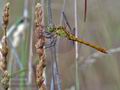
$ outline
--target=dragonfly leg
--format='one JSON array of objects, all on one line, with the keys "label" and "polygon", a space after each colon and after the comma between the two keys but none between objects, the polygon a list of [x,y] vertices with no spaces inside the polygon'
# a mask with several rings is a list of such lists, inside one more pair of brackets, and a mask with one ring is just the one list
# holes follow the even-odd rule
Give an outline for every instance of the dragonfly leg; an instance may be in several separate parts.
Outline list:
[{"label": "dragonfly leg", "polygon": [[57,37],[52,37],[51,39],[50,37],[49,43],[45,45],[45,48],[49,48],[55,46],[56,45]]}]

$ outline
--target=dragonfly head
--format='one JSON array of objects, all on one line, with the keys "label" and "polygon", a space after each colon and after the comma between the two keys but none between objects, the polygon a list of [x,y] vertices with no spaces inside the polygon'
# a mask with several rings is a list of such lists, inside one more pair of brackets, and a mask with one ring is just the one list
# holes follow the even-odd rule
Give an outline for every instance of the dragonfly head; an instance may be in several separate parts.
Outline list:
[{"label": "dragonfly head", "polygon": [[48,32],[54,32],[55,29],[53,27],[49,26],[47,28]]}]

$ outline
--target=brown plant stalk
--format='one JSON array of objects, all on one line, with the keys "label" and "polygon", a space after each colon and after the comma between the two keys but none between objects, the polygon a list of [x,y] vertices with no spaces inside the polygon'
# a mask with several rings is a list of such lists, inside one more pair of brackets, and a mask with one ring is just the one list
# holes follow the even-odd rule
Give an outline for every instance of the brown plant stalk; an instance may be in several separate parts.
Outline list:
[{"label": "brown plant stalk", "polygon": [[44,82],[44,78],[45,79],[43,75],[45,68],[46,64],[45,51],[44,46],[45,42],[45,38],[43,34],[44,30],[42,26],[43,26],[43,11],[42,7],[40,3],[37,3],[36,7],[35,8],[35,30],[34,34],[35,36],[34,37],[36,41],[35,40],[36,44],[35,42],[36,53],[37,53],[39,57],[39,61],[37,65],[36,66],[36,82],[39,89],[40,90],[46,90],[46,86]]},{"label": "brown plant stalk", "polygon": [[3,16],[3,24],[2,25],[3,27],[5,39],[4,37],[2,44],[2,48],[0,48],[1,57],[0,60],[0,69],[2,73],[3,76],[2,77],[1,83],[4,89],[7,90],[8,90],[9,86],[9,75],[7,69],[7,61],[8,49],[7,38],[6,34],[9,21],[9,3],[6,3],[4,7]]}]

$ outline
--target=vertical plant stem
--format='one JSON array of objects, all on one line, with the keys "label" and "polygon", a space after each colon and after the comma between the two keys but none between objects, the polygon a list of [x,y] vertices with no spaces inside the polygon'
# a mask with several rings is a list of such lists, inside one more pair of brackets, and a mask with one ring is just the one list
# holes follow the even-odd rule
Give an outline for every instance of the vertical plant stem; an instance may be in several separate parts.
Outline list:
[{"label": "vertical plant stem", "polygon": [[84,0],[84,4],[85,2],[84,7],[84,22],[86,22],[87,14],[87,0]]},{"label": "vertical plant stem", "polygon": [[[54,85],[52,87],[54,87],[51,89],[56,90],[57,89],[57,90],[61,90],[61,80],[60,80],[60,76],[59,76],[58,62],[57,61],[58,61],[58,58],[57,58],[57,52],[56,52],[56,49],[57,48],[56,45],[50,48],[50,51],[51,51],[51,56],[53,57],[51,59],[52,61],[51,62],[52,62],[52,80],[51,79],[52,82],[51,85]],[[53,26],[53,22],[52,22],[52,10],[51,10],[51,0],[47,0],[47,6],[49,7],[47,9],[48,10],[48,15],[47,16],[48,16],[48,25],[52,25]],[[55,83],[57,83],[55,84]],[[54,88],[54,89],[53,88]]]},{"label": "vertical plant stem", "polygon": [[[10,58],[8,64],[8,70],[10,75],[11,75],[13,71],[12,67],[13,69],[13,55],[11,51],[10,54]],[[11,86],[12,84],[12,80],[10,80],[9,85]],[[11,90],[13,90],[11,88],[13,87],[10,87],[8,88]]]},{"label": "vertical plant stem", "polygon": [[61,12],[60,23],[61,26],[63,22],[63,13],[65,9],[66,1],[67,0],[64,0]]},{"label": "vertical plant stem", "polygon": [[53,77],[50,82],[50,90],[54,90],[54,86]]},{"label": "vertical plant stem", "polygon": [[48,25],[51,24],[53,24],[52,19],[52,15],[51,4],[51,0],[48,0],[47,5],[48,3]]},{"label": "vertical plant stem", "polygon": [[39,90],[46,90],[47,88],[45,82],[45,76],[44,76],[46,64],[45,47],[44,49],[45,41],[45,36],[43,34],[44,30],[42,26],[44,25],[44,19],[43,15],[44,17],[43,6],[39,3],[38,2],[35,8],[35,36],[36,42],[35,43],[36,53],[38,54],[39,60],[38,64],[36,66],[36,83],[38,87]]},{"label": "vertical plant stem", "polygon": [[[55,46],[49,48],[51,53],[52,59],[51,57],[52,66],[51,64],[52,68],[51,66],[52,74],[51,82],[52,81],[50,88],[51,86],[53,90],[55,90],[55,80],[54,67],[54,62],[56,58],[56,53],[52,51],[54,50],[52,49],[55,49]],[[47,14],[48,13],[47,17],[48,15],[48,19],[47,22],[48,20],[48,25],[53,25],[52,20],[52,15],[51,4],[51,0],[47,0],[47,7],[48,5],[47,12],[48,10]]]},{"label": "vertical plant stem", "polygon": [[[28,38],[29,33],[27,32],[25,32],[25,38],[26,36],[25,40],[22,41],[21,44],[22,42],[21,47],[21,62],[26,69],[28,57],[28,42],[25,41],[29,41],[29,36]],[[26,76],[25,78],[26,74],[24,71],[23,73],[18,74],[20,75],[20,81],[19,86],[20,84],[20,90],[25,90],[26,80]]]},{"label": "vertical plant stem", "polygon": [[8,49],[8,45],[7,38],[6,34],[9,21],[9,4],[11,3],[6,3],[4,7],[3,16],[3,22],[2,26],[4,31],[4,34],[5,38],[3,39],[2,48],[1,47],[0,52],[2,56],[0,62],[0,70],[1,70],[3,75],[2,78],[1,83],[4,89],[4,90],[8,90],[9,88],[9,74],[7,69],[7,65],[8,61],[7,62]]},{"label": "vertical plant stem", "polygon": [[[26,41],[29,41],[29,32],[27,32],[27,30],[23,33],[25,33],[25,40],[23,39],[21,47],[21,53],[22,51],[21,56],[21,61],[24,67],[26,66],[28,58],[28,42]],[[25,0],[24,3],[23,15],[24,19],[23,17],[24,20],[22,24],[25,24],[23,25],[28,26],[28,20],[27,22],[28,16],[28,6],[29,0]],[[25,90],[24,84],[25,85],[26,85],[26,81],[25,76],[26,76],[25,72],[24,72],[20,74],[20,90]],[[29,28],[24,28],[27,29]]]},{"label": "vertical plant stem", "polygon": [[[79,77],[78,65],[79,55],[78,57],[79,51],[78,43],[76,41],[75,43],[75,72],[76,76],[75,74],[76,78],[76,90],[80,90],[80,87],[79,84],[80,86]],[[75,15],[74,14],[75,21],[75,35],[77,39],[78,37],[78,26],[77,13],[77,0],[74,0],[74,9],[75,13],[74,11]]]},{"label": "vertical plant stem", "polygon": [[[33,74],[32,69],[32,65],[33,53],[32,46],[33,46],[32,42],[33,38],[33,32],[34,18],[34,13],[35,7],[34,9],[35,3],[35,1],[33,0],[31,0],[32,6],[32,13],[31,11],[32,15],[31,19],[32,17],[31,24],[30,30],[31,28],[30,35],[30,40],[29,53],[30,51],[29,56],[28,69],[29,69],[28,74],[28,84],[31,85],[32,83],[32,72]],[[29,87],[29,89],[30,89],[30,88]],[[31,90],[32,90],[32,89],[31,88]]]},{"label": "vertical plant stem", "polygon": [[[21,62],[24,68],[25,65],[23,65],[24,63],[25,57],[24,53],[25,55],[24,50],[25,52],[24,48],[25,50],[24,46],[25,48],[24,44],[25,46],[25,42],[22,42],[21,49],[21,53],[22,51],[21,56]],[[25,73],[20,73],[20,83],[19,84],[20,88],[19,86],[20,90],[24,90],[24,87],[23,86],[25,83],[23,78],[26,78],[24,77]]]}]

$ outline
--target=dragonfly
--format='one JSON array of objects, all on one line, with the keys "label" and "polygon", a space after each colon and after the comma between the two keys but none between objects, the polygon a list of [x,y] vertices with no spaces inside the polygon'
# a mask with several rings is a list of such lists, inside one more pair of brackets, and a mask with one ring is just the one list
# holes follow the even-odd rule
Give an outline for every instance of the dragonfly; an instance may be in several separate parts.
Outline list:
[{"label": "dragonfly", "polygon": [[[67,20],[67,18],[64,12],[62,12],[63,14],[63,16],[65,20],[65,24],[67,25],[71,32],[69,32],[66,28],[66,25],[65,27],[63,26],[47,25],[49,26],[41,26],[41,28],[47,28],[47,31],[44,31],[43,33],[47,40],[48,38],[48,41],[51,41],[46,43],[48,44],[45,44],[45,48],[49,48],[50,47],[55,46],[57,40],[57,36],[63,37],[68,39],[69,40],[80,43],[95,49],[98,51],[102,52],[103,53],[108,53],[106,49],[99,46],[100,45],[95,45],[84,40],[80,38],[78,38],[72,33],[70,33],[73,31],[70,26]],[[87,7],[85,4],[85,9]],[[84,2],[87,3],[87,0]],[[85,11],[86,13],[87,8]]]},{"label": "dragonfly", "polygon": [[102,52],[103,53],[107,53],[107,50],[106,49],[101,47],[97,45],[92,44],[82,39],[75,37],[75,35],[74,35],[68,31],[67,31],[66,27],[62,26],[56,26],[52,27],[48,27],[48,32],[50,32],[56,35],[57,36],[63,37],[68,39],[69,40],[80,43],[95,49],[98,51]]}]

